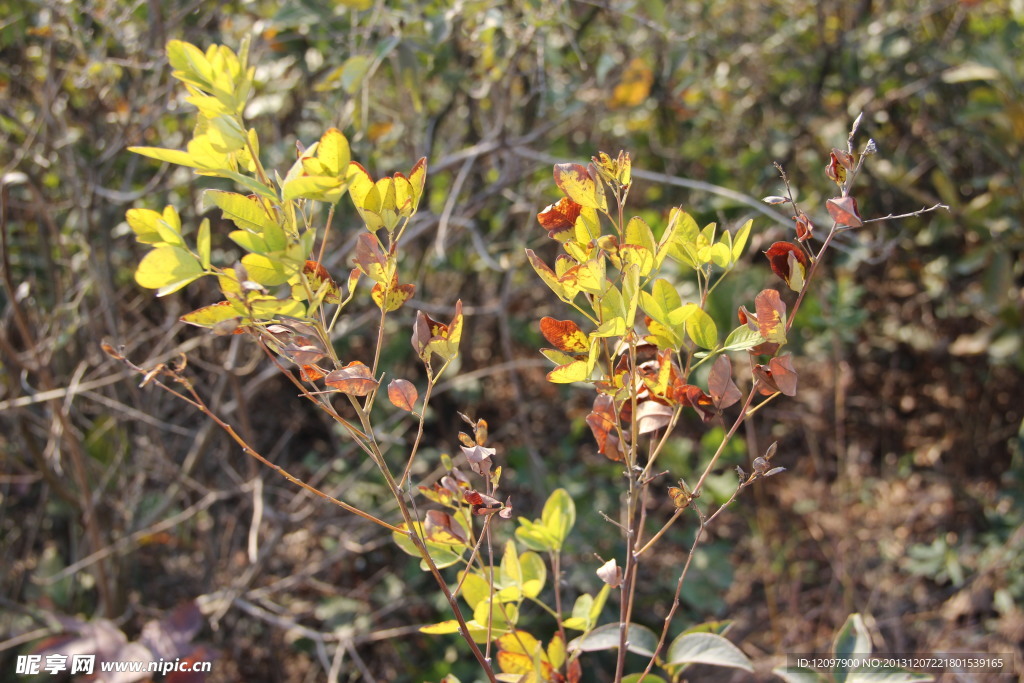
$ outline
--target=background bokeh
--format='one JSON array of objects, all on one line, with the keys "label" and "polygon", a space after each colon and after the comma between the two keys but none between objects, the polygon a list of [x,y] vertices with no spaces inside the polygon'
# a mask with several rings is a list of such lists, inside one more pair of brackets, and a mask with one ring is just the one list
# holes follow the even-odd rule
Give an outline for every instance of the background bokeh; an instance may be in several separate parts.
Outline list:
[{"label": "background bokeh", "polygon": [[[195,121],[163,58],[167,39],[238,46],[249,36],[257,84],[247,117],[260,133],[265,166],[285,170],[299,140],[310,144],[331,124],[347,133],[356,158],[377,175],[429,158],[428,202],[407,245],[404,280],[418,283],[416,301],[396,314],[383,359],[396,375],[422,380],[407,341],[415,309],[443,317],[461,297],[468,317],[459,374],[438,388],[423,464],[457,447],[458,411],[487,419],[518,512],[535,517],[548,491],[566,486],[580,509],[566,584],[596,590],[594,554],[621,553],[599,512],[615,510],[621,473],[597,451],[584,421],[592,394],[545,383],[538,318],[565,315],[525,262],[524,247],[555,255],[535,213],[557,198],[550,164],[626,149],[644,172],[629,195],[633,210],[658,225],[673,205],[728,228],[754,217],[754,245],[714,314],[723,324],[763,286],[778,286],[758,251],[791,234],[790,220],[755,200],[783,192],[775,162],[784,166],[802,208],[826,227],[829,149],[844,148],[853,118],[863,112],[857,148],[872,137],[878,146],[854,193],[865,218],[904,213],[942,202],[951,209],[845,232],[798,320],[793,345],[802,388],[796,399],[773,401],[733,445],[727,465],[744,464],[776,439],[785,473],[747,491],[705,544],[685,592],[679,627],[719,617],[735,620],[730,636],[766,673],[789,652],[824,652],[850,612],[863,612],[882,652],[1020,652],[1024,642],[1024,507],[1022,445],[1024,217],[1024,7],[1019,0],[716,2],[305,0],[287,3],[132,0],[0,0],[0,180],[3,184],[3,286],[0,316],[0,680],[13,672],[13,657],[61,630],[58,615],[108,619],[132,641],[148,623],[199,597],[205,615],[194,641],[218,656],[211,681],[436,680],[449,671],[471,681],[475,670],[457,639],[421,636],[415,629],[445,614],[431,582],[381,532],[304,495],[246,457],[209,422],[180,402],[145,387],[99,351],[105,338],[147,367],[187,352],[192,375],[218,413],[270,458],[322,488],[386,515],[395,514],[371,467],[326,420],[306,408],[252,344],[181,326],[177,316],[215,299],[201,286],[156,301],[131,278],[141,252],[123,218],[126,208],[175,205],[192,228],[208,213],[192,174],[125,152],[127,145],[182,146]],[[680,526],[643,574],[637,620],[656,627],[666,613],[692,531]],[[687,475],[708,458],[722,432],[685,423],[665,459],[672,476]],[[345,273],[358,218],[343,201],[326,265]],[[373,345],[373,316],[352,315],[337,342],[345,357],[365,357]],[[397,459],[411,423],[385,418]],[[727,469],[711,489],[727,493],[735,476]]]}]

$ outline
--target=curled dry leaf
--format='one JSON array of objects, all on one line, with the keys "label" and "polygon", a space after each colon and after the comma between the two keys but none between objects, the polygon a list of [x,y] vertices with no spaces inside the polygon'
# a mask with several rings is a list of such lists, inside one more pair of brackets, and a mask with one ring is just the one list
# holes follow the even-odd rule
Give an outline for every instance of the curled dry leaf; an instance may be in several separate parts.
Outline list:
[{"label": "curled dry leaf", "polygon": [[353,361],[343,368],[335,370],[328,374],[325,380],[327,385],[342,393],[355,396],[365,396],[377,388],[378,383],[373,377],[368,367],[360,361]]},{"label": "curled dry leaf", "polygon": [[494,514],[496,513],[503,518],[508,519],[512,513],[511,502],[510,498],[504,503],[490,496],[474,490],[469,490],[464,492],[463,497],[465,501],[471,505],[473,514],[478,516]]},{"label": "curled dry leaf", "polygon": [[855,198],[851,196],[833,198],[826,201],[826,207],[830,215],[837,224],[848,227],[859,227],[863,225],[863,221],[860,215]]},{"label": "curled dry leaf", "polygon": [[623,571],[617,564],[616,560],[613,558],[602,565],[596,572],[598,577],[606,584],[612,588],[616,588],[621,584],[623,577]]},{"label": "curled dry leaf", "polygon": [[403,379],[395,379],[390,382],[388,386],[388,398],[395,407],[407,412],[413,412],[416,403],[418,399],[418,392],[416,388],[410,381]]}]

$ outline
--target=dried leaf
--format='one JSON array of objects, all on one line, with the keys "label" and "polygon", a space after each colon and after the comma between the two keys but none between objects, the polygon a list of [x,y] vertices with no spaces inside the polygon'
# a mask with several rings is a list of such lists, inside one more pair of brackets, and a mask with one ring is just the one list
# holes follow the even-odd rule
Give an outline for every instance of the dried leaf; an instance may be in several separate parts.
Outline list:
[{"label": "dried leaf", "polygon": [[413,412],[416,403],[418,399],[418,392],[416,388],[410,381],[403,379],[395,379],[390,382],[388,386],[388,395],[389,399],[394,406],[407,412]]},{"label": "dried leaf", "polygon": [[863,221],[860,215],[855,198],[851,196],[833,198],[826,201],[826,207],[830,215],[836,223],[841,226],[854,227],[859,227],[863,225]]},{"label": "dried leaf", "polygon": [[735,404],[742,398],[742,394],[733,380],[731,362],[727,355],[723,354],[716,359],[710,371],[708,379],[709,392],[716,407],[721,410]]},{"label": "dried leaf", "polygon": [[606,584],[612,588],[616,588],[621,584],[623,577],[623,572],[621,568],[617,566],[617,561],[613,558],[601,566],[596,572],[598,577]]},{"label": "dried leaf", "polygon": [[343,368],[335,370],[328,374],[325,380],[327,385],[342,393],[355,396],[365,396],[377,388],[378,383],[373,377],[368,367],[360,361],[353,361]]},{"label": "dried leaf", "polygon": [[599,394],[595,399],[592,410],[585,420],[590,427],[599,447],[599,452],[614,461],[622,460],[622,451],[617,429],[618,419],[614,409],[614,401],[612,397],[605,394]]}]

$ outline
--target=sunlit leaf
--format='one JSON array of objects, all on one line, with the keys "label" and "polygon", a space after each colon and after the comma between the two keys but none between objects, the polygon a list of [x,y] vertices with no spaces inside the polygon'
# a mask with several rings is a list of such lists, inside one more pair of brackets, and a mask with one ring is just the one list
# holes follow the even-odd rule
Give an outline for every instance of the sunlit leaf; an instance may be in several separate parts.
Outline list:
[{"label": "sunlit leaf", "polygon": [[354,396],[365,396],[377,388],[378,384],[371,373],[369,367],[359,361],[352,361],[343,368],[332,371],[325,379],[325,383],[339,392]]},{"label": "sunlit leaf", "polygon": [[154,249],[144,256],[135,273],[135,280],[142,287],[159,290],[158,297],[180,289],[204,274],[201,264],[191,253],[177,246],[162,246]]},{"label": "sunlit leaf", "polygon": [[607,211],[607,202],[603,186],[600,181],[592,177],[585,166],[572,163],[555,164],[553,173],[555,183],[564,194],[582,207]]}]

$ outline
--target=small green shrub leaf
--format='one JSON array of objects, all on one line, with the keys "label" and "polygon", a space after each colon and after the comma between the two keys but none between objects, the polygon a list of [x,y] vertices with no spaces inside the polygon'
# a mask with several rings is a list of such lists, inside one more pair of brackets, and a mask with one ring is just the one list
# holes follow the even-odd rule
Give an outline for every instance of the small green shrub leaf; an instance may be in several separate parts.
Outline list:
[{"label": "small green shrub leaf", "polygon": [[753,673],[754,669],[749,659],[738,647],[724,637],[710,633],[686,633],[675,639],[669,646],[666,657],[667,663],[671,665],[704,664],[741,669]]},{"label": "small green shrub leaf", "polygon": [[163,246],[152,250],[142,259],[135,273],[136,283],[148,289],[159,289],[158,296],[162,296],[182,288],[205,273],[197,258],[184,249],[176,246]]}]

